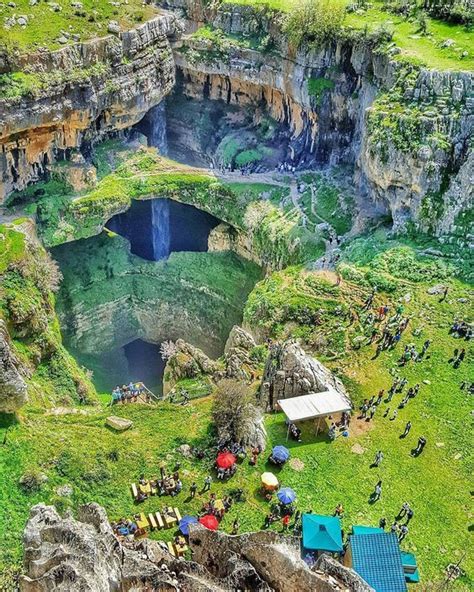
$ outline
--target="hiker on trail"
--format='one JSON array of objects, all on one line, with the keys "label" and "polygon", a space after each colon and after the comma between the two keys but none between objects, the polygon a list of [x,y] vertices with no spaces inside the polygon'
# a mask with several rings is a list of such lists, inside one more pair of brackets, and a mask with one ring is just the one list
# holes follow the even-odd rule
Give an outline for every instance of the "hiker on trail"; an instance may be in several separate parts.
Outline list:
[{"label": "hiker on trail", "polygon": [[373,464],[377,467],[380,466],[380,465],[383,460],[384,456],[382,451],[380,450],[376,452],[375,459]]},{"label": "hiker on trail", "polygon": [[197,491],[197,486],[196,482],[193,482],[190,487],[190,495],[191,499],[194,499],[195,496]]},{"label": "hiker on trail", "polygon": [[410,431],[412,426],[411,421],[408,421],[405,426],[405,428],[403,434],[402,433],[401,438],[406,438]]},{"label": "hiker on trail", "polygon": [[382,491],[382,480],[379,480],[374,489],[374,491],[372,495],[372,498],[373,502],[380,500]]},{"label": "hiker on trail", "polygon": [[213,476],[209,475],[205,478],[203,490],[203,493],[210,490],[212,482],[212,477]]},{"label": "hiker on trail", "polygon": [[407,525],[403,525],[400,527],[400,531],[398,539],[399,543],[400,543],[404,540],[407,535],[409,530]]},{"label": "hiker on trail", "polygon": [[386,518],[384,517],[382,517],[379,522],[379,528],[385,530],[386,526]]}]

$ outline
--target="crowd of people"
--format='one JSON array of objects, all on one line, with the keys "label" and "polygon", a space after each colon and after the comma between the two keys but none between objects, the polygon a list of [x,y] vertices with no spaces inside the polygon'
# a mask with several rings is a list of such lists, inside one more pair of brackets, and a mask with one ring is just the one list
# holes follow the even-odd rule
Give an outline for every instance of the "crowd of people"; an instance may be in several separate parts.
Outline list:
[{"label": "crowd of people", "polygon": [[141,395],[144,395],[147,402],[149,401],[149,395],[148,391],[145,386],[142,382],[137,382],[135,383],[131,382],[127,385],[117,386],[113,389],[112,394],[112,399],[111,404],[125,403],[136,402]]}]

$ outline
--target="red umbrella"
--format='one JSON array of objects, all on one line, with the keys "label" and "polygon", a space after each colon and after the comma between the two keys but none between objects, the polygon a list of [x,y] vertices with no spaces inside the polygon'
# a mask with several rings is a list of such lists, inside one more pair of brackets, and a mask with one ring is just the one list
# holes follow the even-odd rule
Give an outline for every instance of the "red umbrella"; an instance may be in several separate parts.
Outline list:
[{"label": "red umbrella", "polygon": [[217,455],[216,463],[218,467],[223,469],[227,469],[231,467],[235,464],[237,459],[236,458],[232,453],[228,452],[222,452]]},{"label": "red umbrella", "polygon": [[202,525],[211,530],[218,530],[219,524],[216,517],[214,515],[208,514],[200,518],[199,521]]}]

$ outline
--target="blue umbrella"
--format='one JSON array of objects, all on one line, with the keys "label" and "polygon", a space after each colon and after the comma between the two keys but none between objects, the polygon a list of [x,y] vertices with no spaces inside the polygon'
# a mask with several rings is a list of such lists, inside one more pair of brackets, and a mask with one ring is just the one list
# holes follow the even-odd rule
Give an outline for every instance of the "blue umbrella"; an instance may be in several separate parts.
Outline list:
[{"label": "blue umbrella", "polygon": [[275,446],[272,451],[272,454],[273,458],[279,462],[286,462],[290,457],[290,453],[288,449],[286,447],[279,445],[280,446]]},{"label": "blue umbrella", "polygon": [[296,497],[296,494],[293,489],[292,489],[288,487],[283,487],[277,492],[277,496],[280,502],[284,504],[289,504],[295,501]]},{"label": "blue umbrella", "polygon": [[189,515],[185,515],[179,522],[179,529],[184,535],[188,535],[189,533],[189,528],[190,524],[193,524],[198,523],[198,519],[196,517]]}]

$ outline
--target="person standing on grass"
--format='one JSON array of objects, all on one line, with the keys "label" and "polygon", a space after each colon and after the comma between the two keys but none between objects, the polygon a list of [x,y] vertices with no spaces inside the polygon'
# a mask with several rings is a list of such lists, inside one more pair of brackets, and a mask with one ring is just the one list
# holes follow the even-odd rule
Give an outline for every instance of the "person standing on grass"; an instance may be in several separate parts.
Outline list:
[{"label": "person standing on grass", "polygon": [[464,348],[463,348],[458,355],[456,360],[454,362],[453,367],[457,369],[465,358],[466,352]]},{"label": "person standing on grass", "polygon": [[374,489],[373,496],[373,502],[380,500],[382,491],[382,480],[379,480]]},{"label": "person standing on grass", "polygon": [[405,428],[403,434],[402,433],[401,438],[406,438],[410,431],[412,426],[411,421],[408,421],[405,426]]},{"label": "person standing on grass", "polygon": [[212,481],[212,477],[213,476],[209,475],[205,478],[203,490],[203,493],[210,490],[211,488]]},{"label": "person standing on grass", "polygon": [[417,456],[421,454],[427,442],[426,438],[424,436],[420,436],[418,440],[418,443],[416,449],[410,454],[413,456]]},{"label": "person standing on grass", "polygon": [[194,481],[190,487],[190,495],[191,499],[194,499],[197,491],[197,485]]},{"label": "person standing on grass", "polygon": [[232,528],[232,535],[237,535],[239,531],[240,525],[238,518],[235,518]]},{"label": "person standing on grass", "polygon": [[382,517],[379,522],[379,528],[385,530],[387,522],[385,517]]},{"label": "person standing on grass", "polygon": [[406,525],[401,525],[398,540],[400,544],[403,540],[404,540],[408,533],[409,529],[407,525],[405,524]]},{"label": "person standing on grass", "polygon": [[410,507],[409,507],[406,514],[406,524],[408,524],[410,522],[414,515],[414,512],[412,508]]},{"label": "person standing on grass", "polygon": [[379,467],[384,457],[383,453],[380,449],[379,452],[378,450],[375,456],[374,465],[374,466]]},{"label": "person standing on grass", "polygon": [[399,527],[397,522],[395,520],[390,527],[390,532],[396,534],[398,530]]},{"label": "person standing on grass", "polygon": [[396,518],[397,521],[401,520],[404,516],[406,516],[409,510],[410,510],[410,506],[408,502],[404,502]]},{"label": "person standing on grass", "polygon": [[368,416],[368,421],[372,420],[376,412],[377,407],[375,406],[377,405],[373,404],[370,409],[369,418]]},{"label": "person standing on grass", "polygon": [[377,401],[376,399],[375,403],[377,406],[381,404],[384,394],[384,389],[381,389],[378,394],[377,397]]},{"label": "person standing on grass", "polygon": [[282,531],[285,532],[288,530],[289,526],[290,519],[290,515],[288,514],[287,514],[283,517],[282,522],[282,527],[283,525]]}]

